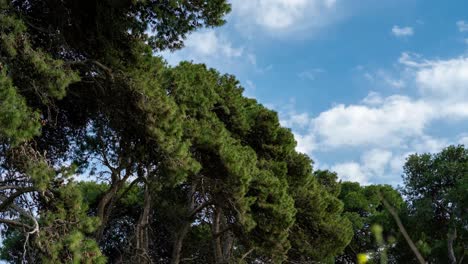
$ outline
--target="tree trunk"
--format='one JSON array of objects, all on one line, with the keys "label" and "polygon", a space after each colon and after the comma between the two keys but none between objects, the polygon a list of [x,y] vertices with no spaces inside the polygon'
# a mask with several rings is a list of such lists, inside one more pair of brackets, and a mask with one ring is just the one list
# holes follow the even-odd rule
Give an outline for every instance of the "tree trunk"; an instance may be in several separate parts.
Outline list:
[{"label": "tree trunk", "polygon": [[220,264],[224,263],[223,253],[221,239],[220,229],[220,225],[222,213],[222,209],[216,206],[215,210],[213,222],[212,233],[213,237],[215,262],[216,264]]},{"label": "tree trunk", "polygon": [[147,184],[145,184],[144,198],[144,202],[143,209],[140,216],[136,229],[136,251],[137,255],[138,263],[152,263],[149,253],[149,237],[148,230],[150,214],[151,204],[151,197],[149,192],[149,188]]},{"label": "tree trunk", "polygon": [[196,190],[196,185],[194,182],[191,187],[191,191],[187,194],[187,205],[189,214],[186,218],[182,219],[183,222],[181,228],[176,232],[171,259],[171,264],[178,264],[180,263],[183,244],[183,240],[184,240],[187,234],[190,229],[192,218],[196,214],[195,212],[193,216],[192,213],[196,208],[195,197],[194,197]]},{"label": "tree trunk", "polygon": [[185,237],[190,229],[190,224],[192,224],[188,221],[186,221],[183,225],[181,229],[177,232],[173,247],[173,250],[171,260],[171,264],[178,264],[180,263],[182,250],[183,245],[183,241]]},{"label": "tree trunk", "polygon": [[227,231],[225,235],[223,235],[223,259],[224,263],[228,263],[232,256],[232,250],[233,246],[234,238],[231,232],[232,231]]},{"label": "tree trunk", "polygon": [[457,264],[456,258],[453,247],[453,244],[457,236],[457,232],[455,227],[451,233],[450,230],[448,234],[447,235],[447,243],[448,251],[449,263],[452,264]]},{"label": "tree trunk", "polygon": [[112,210],[111,206],[113,198],[114,198],[119,188],[118,183],[114,183],[111,187],[104,195],[99,202],[98,206],[97,207],[97,216],[100,221],[100,225],[98,229],[97,229],[95,233],[95,237],[97,242],[101,242],[103,234],[106,227],[109,216]]}]

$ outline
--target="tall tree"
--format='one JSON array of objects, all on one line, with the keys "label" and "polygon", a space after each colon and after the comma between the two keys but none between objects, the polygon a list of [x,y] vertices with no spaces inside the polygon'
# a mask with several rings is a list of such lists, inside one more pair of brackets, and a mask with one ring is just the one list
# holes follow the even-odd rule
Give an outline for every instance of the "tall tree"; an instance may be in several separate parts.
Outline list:
[{"label": "tall tree", "polygon": [[[141,263],[164,262],[179,263],[183,260],[218,263],[245,262],[249,263],[266,262],[280,263],[288,259],[303,263],[328,260],[343,249],[350,240],[351,224],[341,215],[343,208],[331,183],[320,184],[313,172],[311,159],[295,151],[296,144],[291,130],[281,127],[276,113],[242,95],[243,90],[235,78],[187,61],[173,68],[152,53],[159,50],[181,48],[185,35],[199,28],[223,25],[223,17],[231,8],[225,0],[174,0],[156,1],[102,0],[50,0],[40,1],[0,0],[0,178],[0,222],[7,238],[3,255],[14,261],[54,263],[91,263],[116,262]],[[91,181],[77,183],[75,179]]]},{"label": "tall tree", "polygon": [[403,178],[405,185],[402,191],[408,199],[410,207],[409,217],[414,227],[411,233],[422,247],[428,261],[435,263],[462,263],[467,253],[468,237],[468,198],[467,194],[468,186],[468,150],[463,145],[447,147],[439,153],[433,154],[414,154],[408,158],[405,165]]},{"label": "tall tree", "polygon": [[[186,171],[196,170],[196,164],[189,156],[187,142],[181,140],[182,133],[177,108],[158,83],[157,75],[163,64],[160,59],[153,57],[152,50],[181,48],[186,34],[200,27],[221,25],[230,7],[224,0],[212,1],[13,1],[1,0],[0,5],[0,95],[1,186],[0,209],[2,225],[22,237],[25,245],[34,245],[37,253],[31,253],[29,257],[53,262],[64,261],[96,261],[102,257],[89,234],[94,232],[97,242],[114,208],[117,195],[128,179],[135,176],[147,184],[147,180],[164,175],[173,183],[181,181]],[[93,160],[100,160],[101,175],[110,175],[99,180],[111,180],[108,188],[101,197],[96,215],[86,216],[86,205],[80,203],[79,192],[70,175],[87,170]],[[146,218],[143,209],[140,226],[145,226]],[[78,160],[78,172],[69,164]],[[77,154],[86,154],[87,158],[76,159]],[[95,231],[96,217],[101,226]]]}]

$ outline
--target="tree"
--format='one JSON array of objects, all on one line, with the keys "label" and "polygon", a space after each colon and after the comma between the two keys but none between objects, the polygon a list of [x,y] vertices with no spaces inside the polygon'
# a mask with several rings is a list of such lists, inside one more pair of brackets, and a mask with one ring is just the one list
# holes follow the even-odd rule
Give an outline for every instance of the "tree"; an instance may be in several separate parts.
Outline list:
[{"label": "tree", "polygon": [[427,260],[434,263],[463,263],[464,257],[467,253],[468,235],[468,214],[467,205],[468,197],[466,191],[468,187],[468,151],[463,145],[447,147],[439,153],[433,154],[415,154],[410,156],[405,163],[403,178],[405,185],[402,189],[403,194],[409,199],[409,219],[414,227],[411,233],[421,248]]},{"label": "tree", "polygon": [[[19,241],[33,248],[21,257],[45,261],[103,261],[95,240],[100,241],[100,236],[126,182],[131,175],[146,183],[148,179],[164,174],[171,183],[180,182],[186,171],[196,170],[196,165],[189,156],[187,143],[183,141],[177,109],[159,85],[156,75],[163,66],[162,60],[152,56],[152,50],[181,48],[185,34],[204,26],[217,26],[223,23],[222,17],[229,11],[229,5],[223,1],[94,1],[1,1],[0,2],[0,140],[1,184],[0,209],[2,226]],[[101,171],[101,176],[109,172],[111,183],[103,194],[95,215],[86,215],[86,204],[81,204],[80,193],[70,175],[88,170],[93,161],[99,160],[106,171]],[[81,154],[87,155],[86,159],[75,159]],[[127,126],[128,120],[134,121],[133,126]],[[141,217],[141,223],[145,223],[148,217]],[[102,227],[95,230],[98,220]],[[96,233],[93,240],[89,233]],[[143,144],[146,148],[134,147]],[[151,28],[151,36],[146,33]]]},{"label": "tree", "polygon": [[[402,239],[398,229],[392,217],[388,211],[384,206],[380,195],[384,196],[391,206],[395,208],[397,212],[401,212],[405,210],[406,205],[398,191],[388,185],[378,185],[362,186],[358,183],[350,182],[343,182],[341,185],[341,191],[338,197],[344,204],[344,214],[352,223],[354,236],[351,241],[342,254],[337,257],[337,263],[355,263],[358,254],[371,254],[381,251],[379,243],[375,240],[375,236],[372,231],[374,226],[379,226],[383,228],[382,237],[391,244],[387,246],[389,263],[400,263],[399,257],[401,248],[406,250],[407,246],[406,242]],[[373,256],[375,260],[379,256]]]},{"label": "tree", "polygon": [[21,1],[0,1],[0,184],[0,222],[6,238],[2,256],[13,261],[55,263],[91,263],[116,262],[139,263],[166,262],[179,263],[183,260],[218,263],[282,262],[288,259],[298,262],[329,260],[343,249],[351,238],[351,224],[342,215],[343,206],[338,199],[333,180],[327,183],[314,175],[310,158],[295,151],[296,143],[290,130],[281,126],[276,113],[242,95],[243,89],[234,76],[221,74],[202,65],[185,62],[173,68],[152,53],[159,50],[180,48],[187,33],[201,27],[220,26],[230,7],[226,0],[202,1],[169,0],[165,1],[90,0],[78,1],[71,0]]}]

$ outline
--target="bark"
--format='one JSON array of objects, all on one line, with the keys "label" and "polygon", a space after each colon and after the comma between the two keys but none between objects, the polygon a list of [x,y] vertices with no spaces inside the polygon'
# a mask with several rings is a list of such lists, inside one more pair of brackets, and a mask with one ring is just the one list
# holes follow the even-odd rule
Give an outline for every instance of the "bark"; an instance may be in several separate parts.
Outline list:
[{"label": "bark", "polygon": [[190,225],[191,223],[187,221],[183,225],[181,229],[177,232],[173,247],[173,250],[171,260],[171,264],[178,264],[180,263],[182,250],[183,245],[183,241],[185,237],[190,229]]},{"label": "bark", "polygon": [[230,258],[231,259],[234,240],[234,239],[233,235],[231,231],[231,227],[228,225],[226,217],[222,217],[221,222],[221,227],[222,229],[219,234],[222,239],[222,245],[223,263],[229,263]]},{"label": "bark", "polygon": [[234,238],[230,230],[223,236],[223,255],[224,263],[228,263],[232,256],[232,250],[233,246]]},{"label": "bark", "polygon": [[104,231],[106,227],[109,216],[112,210],[112,206],[110,205],[112,200],[115,196],[118,190],[118,186],[117,185],[113,185],[104,195],[99,202],[97,208],[97,216],[100,221],[100,225],[98,229],[96,230],[95,235],[96,241],[99,242],[101,241]]},{"label": "bark", "polygon": [[22,195],[27,193],[36,191],[37,189],[34,187],[26,187],[22,188],[17,188],[15,193],[10,194],[10,196],[5,199],[2,199],[0,205],[0,212],[2,212],[6,210],[13,204],[15,199]]},{"label": "bark", "polygon": [[183,245],[183,241],[190,229],[191,224],[193,219],[197,213],[204,209],[207,206],[211,204],[208,201],[202,204],[197,207],[196,203],[195,198],[196,189],[197,185],[193,183],[191,190],[187,196],[188,205],[189,209],[189,213],[187,217],[183,221],[178,231],[176,232],[171,259],[171,264],[179,264],[181,260],[182,251]]},{"label": "bark", "polygon": [[220,226],[222,213],[222,209],[218,207],[215,208],[213,223],[212,232],[214,247],[214,252],[215,260],[216,264],[222,264],[224,260],[221,239],[220,230]]},{"label": "bark", "polygon": [[151,197],[149,191],[149,186],[145,183],[144,201],[144,205],[136,229],[136,252],[138,256],[138,263],[152,263],[151,258],[149,254],[149,237],[148,230],[150,219],[151,201]]},{"label": "bark", "polygon": [[185,238],[187,234],[190,229],[190,226],[192,217],[194,217],[196,213],[193,213],[193,208],[195,207],[195,203],[194,196],[196,187],[197,186],[193,185],[191,191],[188,195],[189,206],[191,210],[190,214],[187,218],[186,220],[182,220],[183,222],[181,226],[177,232],[176,232],[171,259],[171,264],[179,264],[181,260],[181,256],[183,245],[183,241]]},{"label": "bark", "polygon": [[126,174],[122,179],[114,181],[111,185],[110,189],[108,189],[99,202],[97,208],[97,216],[100,221],[100,227],[96,230],[95,235],[96,240],[100,243],[109,218],[112,213],[114,203],[116,199],[117,194],[124,185],[128,178],[129,178],[131,174],[128,170]]},{"label": "bark", "polygon": [[450,230],[448,234],[447,235],[447,243],[448,251],[449,263],[452,264],[457,264],[456,258],[453,247],[454,242],[457,236],[457,232],[455,227],[451,233]]}]

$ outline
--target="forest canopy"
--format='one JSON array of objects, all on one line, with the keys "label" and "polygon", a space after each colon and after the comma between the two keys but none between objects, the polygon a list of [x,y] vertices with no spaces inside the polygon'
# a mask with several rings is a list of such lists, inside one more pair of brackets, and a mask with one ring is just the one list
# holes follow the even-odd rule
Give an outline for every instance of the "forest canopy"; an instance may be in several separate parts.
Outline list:
[{"label": "forest canopy", "polygon": [[296,142],[290,129],[281,126],[277,113],[243,94],[243,89],[236,77],[188,61],[172,67],[154,52],[182,48],[186,35],[198,29],[223,25],[231,6],[226,0],[79,0],[44,0],[40,1],[0,0],[0,201],[1,259],[14,263],[357,263],[359,254],[367,254],[371,261],[387,260],[392,263],[416,263],[417,259],[404,238],[392,212],[396,212],[409,229],[409,235],[424,258],[431,263],[462,263],[467,252],[468,150],[463,146],[451,146],[436,154],[411,155],[404,166],[404,185],[399,191],[388,185],[361,186],[357,183],[339,181],[337,173],[313,169],[313,161],[306,155],[296,151]]}]

